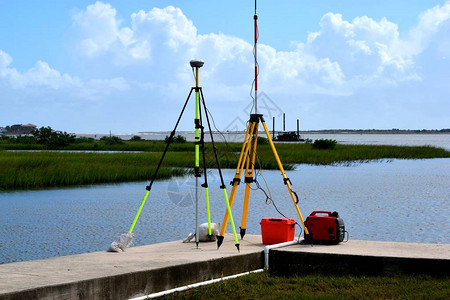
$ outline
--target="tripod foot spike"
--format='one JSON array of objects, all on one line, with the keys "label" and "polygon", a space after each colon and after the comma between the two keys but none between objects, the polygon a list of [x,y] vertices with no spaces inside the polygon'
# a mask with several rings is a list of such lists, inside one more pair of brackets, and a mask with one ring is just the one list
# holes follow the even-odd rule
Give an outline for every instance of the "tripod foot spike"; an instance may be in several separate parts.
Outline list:
[{"label": "tripod foot spike", "polygon": [[239,253],[240,253],[240,251],[239,244],[235,244],[236,247]]},{"label": "tripod foot spike", "polygon": [[208,233],[207,237],[208,237],[210,241],[211,241],[213,237],[212,233],[210,236]]},{"label": "tripod foot spike", "polygon": [[240,235],[242,240],[243,238],[244,237],[246,233],[246,229],[244,227],[244,229],[240,227]]},{"label": "tripod foot spike", "polygon": [[224,238],[224,236],[218,236],[220,235],[216,236],[217,240],[217,248],[218,250],[223,242]]},{"label": "tripod foot spike", "polygon": [[198,248],[199,242],[196,242],[196,247],[198,250],[199,246]]}]

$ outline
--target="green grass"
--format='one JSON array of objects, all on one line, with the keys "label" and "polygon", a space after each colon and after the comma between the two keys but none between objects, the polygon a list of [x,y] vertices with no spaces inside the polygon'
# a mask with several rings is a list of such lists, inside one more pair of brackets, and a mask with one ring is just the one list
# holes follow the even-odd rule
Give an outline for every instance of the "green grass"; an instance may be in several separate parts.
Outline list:
[{"label": "green grass", "polygon": [[[32,153],[26,152],[0,152],[0,190],[25,189],[34,189],[50,187],[65,186],[87,184],[122,182],[144,180],[148,179],[152,177],[157,163],[160,157],[160,153],[126,154],[128,153],[110,154],[82,153],[65,153],[43,152]],[[178,167],[164,166],[158,174],[158,179],[163,179],[186,174],[187,169]],[[167,155],[172,159],[171,155]]]},{"label": "green grass", "polygon": [[[45,145],[41,144],[20,144],[0,143],[0,150],[30,150],[34,149],[39,150],[71,150],[94,151],[133,151],[156,152],[162,152],[165,147],[165,141],[153,141],[149,140],[135,141],[126,140],[123,144],[117,144],[109,145],[103,141],[97,140],[93,142],[76,142],[63,147],[59,146],[55,146],[49,148]],[[174,143],[170,145],[171,151],[191,151],[193,147],[191,143],[182,143],[178,144]]]},{"label": "green grass", "polygon": [[[145,151],[141,153],[116,153],[112,154],[94,153],[24,152],[10,152],[0,151],[0,190],[29,189],[88,184],[123,182],[146,180],[150,180],[166,144],[161,141],[125,141],[124,145],[106,145],[100,142],[72,144],[63,150],[104,150],[127,151]],[[276,148],[285,169],[292,170],[295,164],[343,164],[356,161],[360,162],[383,159],[405,159],[446,158],[450,157],[450,152],[440,148],[426,146],[416,147],[360,145],[338,145],[332,150],[323,150],[315,149],[309,144],[277,144]],[[167,178],[183,175],[192,170],[194,157],[194,148],[193,143],[171,144],[157,179]],[[222,168],[236,168],[242,144],[235,143],[231,144],[217,143],[220,162]],[[263,169],[278,169],[277,163],[269,145],[259,145],[258,150],[258,161]],[[207,155],[207,168],[216,167],[212,146],[209,142],[205,147]],[[42,145],[29,145],[20,145],[15,149],[35,149],[42,150]],[[14,144],[1,145],[8,148],[13,148]]]},{"label": "green grass", "polygon": [[[408,159],[441,158],[446,158],[450,157],[450,151],[440,148],[428,146],[401,146],[379,145],[336,145],[336,149],[328,150],[313,149],[311,145],[303,144],[280,144],[276,146],[283,163],[332,164],[359,161],[363,161],[385,159]],[[270,149],[259,149],[259,156],[265,158],[271,155]]]},{"label": "green grass", "polygon": [[169,295],[161,299],[450,299],[450,277],[436,278],[426,276],[395,276],[365,277],[308,275],[308,276],[286,278],[282,277],[270,277],[266,271],[262,273],[255,273],[245,276],[186,291]]}]

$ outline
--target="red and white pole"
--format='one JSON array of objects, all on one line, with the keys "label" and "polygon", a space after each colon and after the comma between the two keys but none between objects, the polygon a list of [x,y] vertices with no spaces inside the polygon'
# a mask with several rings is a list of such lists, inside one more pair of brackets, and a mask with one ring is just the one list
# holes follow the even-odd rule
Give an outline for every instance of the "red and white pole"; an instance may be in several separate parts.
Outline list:
[{"label": "red and white pole", "polygon": [[257,45],[258,35],[257,18],[258,20],[257,11],[256,13],[257,9],[256,3],[257,4],[256,0],[255,1],[255,5],[254,24],[254,53],[255,73],[255,114],[257,114],[257,103],[258,83],[258,72],[257,53]]}]

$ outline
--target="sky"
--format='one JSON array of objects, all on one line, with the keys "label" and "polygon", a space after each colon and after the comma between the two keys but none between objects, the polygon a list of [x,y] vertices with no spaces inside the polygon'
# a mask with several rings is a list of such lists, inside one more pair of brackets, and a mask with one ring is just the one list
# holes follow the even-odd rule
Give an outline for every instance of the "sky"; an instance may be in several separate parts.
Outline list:
[{"label": "sky", "polygon": [[[29,123],[75,133],[133,133],[149,131],[171,131],[195,81],[189,63],[190,59],[202,59],[206,63],[199,71],[199,79],[208,109],[218,130],[244,130],[250,113],[254,113],[252,84],[254,79],[253,32],[254,1],[234,0],[225,1],[211,0],[172,1],[154,0],[102,1],[68,0],[14,1],[0,0],[0,126]],[[294,131],[299,118],[301,130],[336,129],[450,129],[450,0],[371,1],[258,0],[257,7],[259,36],[257,49],[259,69],[258,84],[258,113],[264,114],[268,127],[272,129],[272,118],[276,117],[276,129],[281,130],[281,114],[286,112],[286,128]],[[192,96],[177,130],[194,130],[194,101]]]}]

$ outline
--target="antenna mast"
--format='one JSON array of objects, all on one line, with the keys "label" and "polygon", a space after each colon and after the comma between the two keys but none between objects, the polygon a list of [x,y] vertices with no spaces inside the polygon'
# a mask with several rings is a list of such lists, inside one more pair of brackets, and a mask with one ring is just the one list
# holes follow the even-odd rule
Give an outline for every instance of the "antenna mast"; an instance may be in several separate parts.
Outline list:
[{"label": "antenna mast", "polygon": [[258,35],[257,18],[258,20],[257,11],[257,0],[255,0],[255,13],[253,19],[254,17],[254,53],[255,75],[254,84],[255,82],[255,100],[254,98],[255,104],[255,114],[257,114],[258,113],[257,104],[258,82],[258,77],[259,69],[258,71],[257,52],[257,45]]}]

